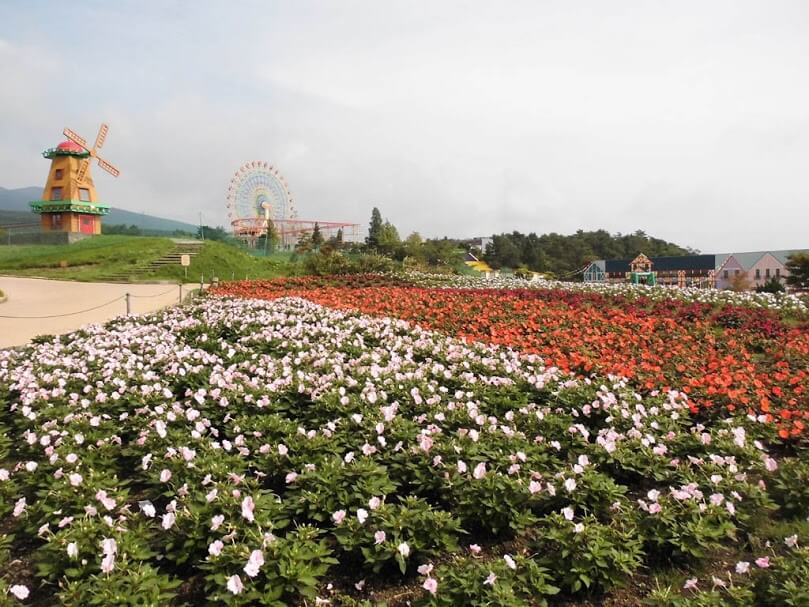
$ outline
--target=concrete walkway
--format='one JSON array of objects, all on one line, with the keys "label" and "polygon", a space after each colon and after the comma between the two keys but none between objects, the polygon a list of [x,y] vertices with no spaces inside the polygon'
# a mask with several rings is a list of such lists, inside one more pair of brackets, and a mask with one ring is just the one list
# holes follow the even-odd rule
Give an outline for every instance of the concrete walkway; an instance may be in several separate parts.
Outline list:
[{"label": "concrete walkway", "polygon": [[[87,324],[101,323],[126,313],[125,293],[130,293],[131,312],[135,314],[150,312],[178,303],[180,296],[180,286],[170,284],[132,284],[88,283],[0,276],[0,288],[8,298],[5,303],[0,303],[0,348],[22,345],[37,335],[69,333]],[[184,285],[182,289],[183,298],[194,289],[193,285]],[[32,316],[59,316],[54,318],[25,319]],[[63,315],[88,310],[79,314]]]}]

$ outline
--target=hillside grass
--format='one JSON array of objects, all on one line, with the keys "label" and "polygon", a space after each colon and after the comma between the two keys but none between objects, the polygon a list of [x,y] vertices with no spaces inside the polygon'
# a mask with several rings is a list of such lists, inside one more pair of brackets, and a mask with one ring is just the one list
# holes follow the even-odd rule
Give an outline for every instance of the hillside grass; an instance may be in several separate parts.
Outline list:
[{"label": "hillside grass", "polygon": [[83,240],[71,245],[13,245],[0,247],[0,274],[51,278],[84,281],[98,281],[106,274],[129,267],[136,263],[158,258],[172,250],[175,244],[168,238],[143,238],[123,236],[103,235]]},{"label": "hillside grass", "polygon": [[[126,274],[171,252],[176,245],[170,238],[115,235],[100,235],[69,245],[22,245],[0,246],[0,274],[93,282],[104,281],[112,274]],[[253,278],[270,278],[287,275],[290,270],[290,253],[277,253],[266,258],[252,256],[235,245],[206,240],[199,255],[192,256],[187,278],[181,265],[164,266],[155,272],[134,277],[136,281],[148,282],[156,280],[199,282],[201,274],[206,284],[215,276],[222,280]]]},{"label": "hillside grass", "polygon": [[290,269],[291,253],[277,253],[266,257],[257,257],[249,254],[239,247],[216,241],[206,241],[199,254],[191,257],[191,261],[186,278],[185,269],[180,265],[165,266],[153,274],[149,274],[145,279],[153,279],[195,282],[199,282],[201,275],[207,284],[215,277],[222,281],[267,278],[286,276]]}]

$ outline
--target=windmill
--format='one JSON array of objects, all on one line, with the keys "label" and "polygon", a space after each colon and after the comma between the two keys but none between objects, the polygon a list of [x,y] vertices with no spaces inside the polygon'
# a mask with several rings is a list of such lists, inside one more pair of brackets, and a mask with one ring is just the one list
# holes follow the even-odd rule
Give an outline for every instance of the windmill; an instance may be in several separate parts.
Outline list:
[{"label": "windmill", "polygon": [[41,214],[41,229],[46,232],[61,232],[85,234],[101,234],[101,217],[109,212],[109,205],[97,201],[95,187],[89,171],[91,159],[95,159],[101,168],[116,178],[121,171],[98,155],[106,139],[109,128],[107,124],[102,124],[92,148],[88,147],[86,140],[70,129],[65,128],[63,133],[67,139],[56,147],[43,152],[43,156],[51,160],[51,168],[41,200],[30,202],[33,212]]}]

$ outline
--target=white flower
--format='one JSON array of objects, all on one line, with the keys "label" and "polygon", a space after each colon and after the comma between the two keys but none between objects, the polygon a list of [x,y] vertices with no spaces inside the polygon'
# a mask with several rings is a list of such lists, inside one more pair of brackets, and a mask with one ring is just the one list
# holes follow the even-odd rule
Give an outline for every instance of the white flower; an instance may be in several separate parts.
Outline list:
[{"label": "white flower", "polygon": [[475,466],[473,473],[473,477],[479,480],[486,476],[486,465],[483,461]]},{"label": "white flower", "polygon": [[357,511],[357,518],[360,524],[364,524],[367,519],[369,515],[367,511],[363,508],[359,508]]},{"label": "white flower", "polygon": [[380,531],[375,532],[374,537],[376,546],[384,542],[386,538],[386,534],[385,532],[380,530]]},{"label": "white flower", "polygon": [[577,485],[575,479],[571,478],[565,480],[564,485],[565,489],[569,492],[572,492],[576,489]]},{"label": "white flower", "polygon": [[799,535],[795,534],[785,538],[784,542],[787,547],[793,548],[797,546],[798,542],[798,536]]},{"label": "white flower", "polygon": [[569,507],[565,507],[562,511],[564,518],[569,521],[572,521],[574,517],[574,512],[573,508]]},{"label": "white flower", "polygon": [[507,554],[503,557],[508,567],[513,570],[516,570],[517,566],[516,563],[511,556]]},{"label": "white flower", "polygon": [[493,586],[497,578],[497,576],[492,572],[490,572],[488,576],[484,581],[484,585],[491,585]]},{"label": "white flower", "polygon": [[403,542],[398,545],[397,549],[400,554],[404,557],[408,557],[410,553],[410,549],[409,545],[405,542]]},{"label": "white flower", "polygon": [[69,482],[71,486],[77,487],[78,486],[82,483],[83,479],[83,478],[80,474],[76,473],[71,473],[68,477]]},{"label": "white flower", "polygon": [[434,568],[432,564],[422,564],[417,568],[417,572],[421,575],[425,576],[429,576],[433,569]]},{"label": "white flower", "polygon": [[9,592],[13,595],[19,600],[25,600],[29,595],[29,589],[24,585],[13,585],[9,588]]},{"label": "white flower", "polygon": [[466,463],[462,460],[458,460],[457,465],[457,469],[459,474],[463,474],[467,472],[467,467]]},{"label": "white flower", "polygon": [[735,569],[737,574],[745,574],[749,572],[750,567],[750,563],[745,561],[741,561],[736,563]]},{"label": "white flower", "polygon": [[67,553],[70,558],[74,558],[77,557],[78,553],[78,547],[76,542],[70,542],[67,546]]},{"label": "white flower", "polygon": [[242,581],[238,575],[232,575],[227,581],[227,588],[232,594],[237,595],[243,591],[244,587]]},{"label": "white flower", "polygon": [[344,520],[346,516],[346,511],[341,509],[332,513],[332,519],[335,524],[340,525]]},{"label": "white flower", "polygon": [[224,515],[217,515],[213,517],[212,518],[211,526],[211,530],[216,531],[223,523],[225,518]]},{"label": "white flower", "polygon": [[584,526],[582,523],[578,523],[574,525],[574,532],[578,534],[584,531]]},{"label": "white flower", "polygon": [[154,506],[151,501],[145,500],[140,502],[139,503],[139,507],[144,514],[145,515],[150,518],[154,518],[156,515],[156,510]]},{"label": "white flower", "polygon": [[163,469],[160,474],[160,482],[165,483],[169,481],[171,479],[172,475],[171,471],[167,469]]},{"label": "white flower", "polygon": [[381,501],[379,497],[373,497],[369,500],[368,505],[371,510],[375,510],[379,508],[380,507],[382,502]]}]

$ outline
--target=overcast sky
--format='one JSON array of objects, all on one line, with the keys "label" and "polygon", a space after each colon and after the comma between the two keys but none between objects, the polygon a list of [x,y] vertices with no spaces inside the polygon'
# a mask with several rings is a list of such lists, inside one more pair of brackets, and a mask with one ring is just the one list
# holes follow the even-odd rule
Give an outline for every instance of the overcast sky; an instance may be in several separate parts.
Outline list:
[{"label": "overcast sky", "polygon": [[579,229],[638,230],[707,252],[809,247],[809,1],[574,1],[479,2],[425,1],[239,2],[119,1],[77,2],[21,0],[0,2],[0,187],[43,185],[49,166],[40,151],[61,141],[65,125],[92,140],[101,120],[111,124],[103,155],[123,171],[118,179],[93,169],[100,200],[118,207],[193,222],[201,210],[205,223],[226,223],[225,197],[230,176],[245,160],[265,160],[277,166],[287,179],[301,218],[367,223],[374,205],[405,234],[470,236],[510,230],[569,233]]}]

